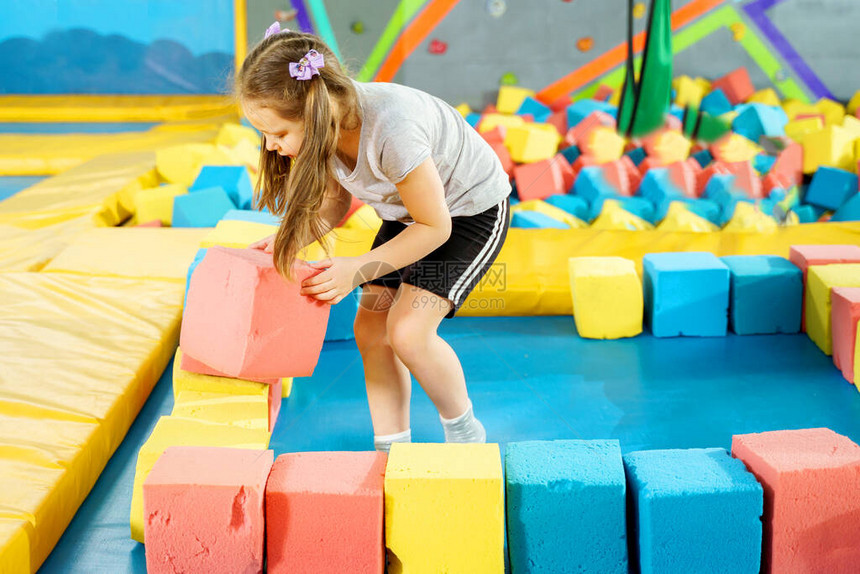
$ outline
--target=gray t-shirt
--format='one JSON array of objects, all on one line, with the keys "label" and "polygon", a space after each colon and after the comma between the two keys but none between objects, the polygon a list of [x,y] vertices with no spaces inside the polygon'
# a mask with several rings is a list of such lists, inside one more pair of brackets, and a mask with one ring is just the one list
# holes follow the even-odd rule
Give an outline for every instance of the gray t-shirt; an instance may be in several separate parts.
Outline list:
[{"label": "gray t-shirt", "polygon": [[332,167],[339,182],[347,191],[375,209],[383,220],[412,222],[395,186],[430,156],[436,166],[445,190],[446,203],[452,216],[470,216],[480,213],[501,202],[511,191],[509,179],[492,149],[455,109],[440,99],[418,90],[393,83],[355,83],[362,114],[359,150],[356,167],[352,172],[338,157],[334,158]]}]

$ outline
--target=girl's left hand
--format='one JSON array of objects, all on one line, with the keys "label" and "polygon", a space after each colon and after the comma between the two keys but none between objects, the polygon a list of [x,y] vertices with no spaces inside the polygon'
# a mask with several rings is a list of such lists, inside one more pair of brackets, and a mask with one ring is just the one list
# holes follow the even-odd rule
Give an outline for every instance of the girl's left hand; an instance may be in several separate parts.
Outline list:
[{"label": "girl's left hand", "polygon": [[356,286],[358,268],[356,262],[356,258],[350,257],[335,257],[321,261],[308,263],[311,268],[324,270],[319,273],[305,280],[302,284],[301,294],[309,296],[332,305],[336,304],[348,295]]}]

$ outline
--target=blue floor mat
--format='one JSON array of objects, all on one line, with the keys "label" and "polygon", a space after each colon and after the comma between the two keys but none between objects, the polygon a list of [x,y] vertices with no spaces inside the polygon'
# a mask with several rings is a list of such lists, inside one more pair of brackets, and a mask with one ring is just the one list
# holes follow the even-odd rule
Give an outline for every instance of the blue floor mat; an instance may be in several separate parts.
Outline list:
[{"label": "blue floor mat", "polygon": [[[664,448],[730,447],[732,434],[825,426],[860,443],[860,393],[843,379],[829,358],[804,335],[656,339],[648,334],[625,340],[597,341],[578,338],[571,317],[493,318],[459,318],[443,322],[441,333],[457,352],[464,367],[475,412],[487,429],[489,441],[501,443],[538,439],[620,439],[622,451]],[[143,546],[129,539],[128,519],[136,455],[159,416],[172,411],[170,365],[138,418],[41,571],[47,573],[144,573],[145,569]],[[270,444],[276,452],[372,449],[372,429],[364,391],[362,362],[353,341],[326,343],[314,376],[295,380],[292,395],[284,404]],[[416,383],[412,403],[412,428],[414,441],[441,441],[443,436],[437,412]]]},{"label": "blue floor mat", "polygon": [[146,122],[0,122],[0,133],[7,134],[65,134],[80,133],[84,134],[107,133],[136,132],[146,131],[158,124]]},{"label": "blue floor mat", "polygon": [[46,178],[42,176],[0,176],[0,201],[1,201],[30,186],[31,186]]}]

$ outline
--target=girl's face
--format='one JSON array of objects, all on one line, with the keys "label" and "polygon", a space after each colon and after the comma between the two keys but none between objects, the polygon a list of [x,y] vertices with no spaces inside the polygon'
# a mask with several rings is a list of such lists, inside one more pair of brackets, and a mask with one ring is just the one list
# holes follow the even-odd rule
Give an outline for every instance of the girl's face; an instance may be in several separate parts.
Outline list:
[{"label": "girl's face", "polygon": [[265,141],[265,146],[267,150],[275,152],[282,156],[293,158],[297,156],[302,144],[304,132],[304,122],[285,119],[274,110],[254,102],[243,102],[242,105],[245,115],[252,125],[263,134]]}]

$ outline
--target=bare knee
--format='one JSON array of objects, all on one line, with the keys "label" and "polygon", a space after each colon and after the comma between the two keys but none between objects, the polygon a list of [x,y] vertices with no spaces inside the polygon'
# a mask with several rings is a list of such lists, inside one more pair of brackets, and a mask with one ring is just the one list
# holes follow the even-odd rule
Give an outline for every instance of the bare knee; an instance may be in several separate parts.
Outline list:
[{"label": "bare knee", "polygon": [[387,333],[386,322],[387,313],[383,313],[375,312],[359,307],[354,324],[354,332],[356,343],[361,354],[363,355],[376,349],[384,348],[390,346]]},{"label": "bare knee", "polygon": [[430,336],[427,330],[426,324],[407,315],[399,315],[389,314],[387,325],[388,341],[399,358],[408,364],[412,361],[425,355]]}]

